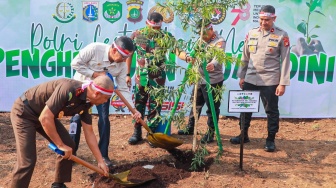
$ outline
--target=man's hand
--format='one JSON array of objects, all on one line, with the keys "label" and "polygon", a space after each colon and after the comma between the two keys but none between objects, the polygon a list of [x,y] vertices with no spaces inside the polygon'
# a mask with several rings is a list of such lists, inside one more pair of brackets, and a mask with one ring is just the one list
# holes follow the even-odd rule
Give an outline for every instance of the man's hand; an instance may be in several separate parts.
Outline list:
[{"label": "man's hand", "polygon": [[61,145],[63,146],[56,146],[62,151],[64,151],[64,155],[62,157],[65,159],[69,159],[69,161],[72,154],[72,148],[66,145]]},{"label": "man's hand", "polygon": [[206,70],[209,72],[211,72],[215,70],[215,67],[213,63],[209,63],[208,65],[207,63]]},{"label": "man's hand", "polygon": [[243,89],[244,81],[244,79],[240,79],[239,84],[240,88]]},{"label": "man's hand", "polygon": [[135,109],[135,113],[132,115],[133,119],[137,122],[139,122],[139,121],[141,118],[141,113]]},{"label": "man's hand", "polygon": [[106,164],[105,164],[103,160],[100,162],[98,162],[98,167],[104,171],[104,176],[108,177],[109,175],[109,169]]},{"label": "man's hand", "polygon": [[131,88],[132,84],[132,81],[130,76],[126,76],[126,83],[129,88]]},{"label": "man's hand", "polygon": [[276,89],[275,95],[280,96],[282,96],[285,92],[285,87],[287,86],[283,85],[278,85],[278,87]]}]

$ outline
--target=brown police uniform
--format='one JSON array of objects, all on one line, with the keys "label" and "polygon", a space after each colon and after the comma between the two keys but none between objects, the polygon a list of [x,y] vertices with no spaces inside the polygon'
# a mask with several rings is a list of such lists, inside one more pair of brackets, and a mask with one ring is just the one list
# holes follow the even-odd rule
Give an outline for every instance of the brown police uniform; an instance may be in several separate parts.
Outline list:
[{"label": "brown police uniform", "polygon": [[[92,125],[92,118],[89,112],[91,105],[88,101],[86,101],[87,90],[82,88],[82,82],[65,78],[59,79],[40,84],[28,90],[15,101],[11,111],[11,120],[16,140],[17,158],[17,162],[13,171],[12,188],[21,188],[28,187],[34,168],[36,161],[36,131],[51,142],[38,119],[40,114],[46,105],[51,110],[55,117],[55,125],[58,133],[64,144],[74,149],[75,145],[68,132],[58,119],[64,116],[72,116],[78,113],[81,117],[81,120],[88,124]],[[55,175],[55,182],[71,182],[72,162],[57,155]]]}]

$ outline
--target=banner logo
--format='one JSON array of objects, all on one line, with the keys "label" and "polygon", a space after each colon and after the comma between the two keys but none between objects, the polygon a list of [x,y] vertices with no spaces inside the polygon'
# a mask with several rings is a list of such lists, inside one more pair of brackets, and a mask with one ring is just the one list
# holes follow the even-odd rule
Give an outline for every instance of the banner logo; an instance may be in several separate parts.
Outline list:
[{"label": "banner logo", "polygon": [[92,22],[98,20],[98,12],[99,2],[82,2],[83,14],[83,20],[90,22]]},{"label": "banner logo", "polygon": [[214,13],[213,12],[211,19],[209,20],[213,23],[211,24],[217,25],[221,23],[225,20],[226,16],[226,11],[222,8],[215,8]]},{"label": "banner logo", "polygon": [[163,22],[167,23],[171,23],[174,19],[174,14],[173,10],[168,7],[155,6],[153,7],[149,10],[148,14],[151,14],[152,12],[156,12],[160,13],[163,17]]},{"label": "banner logo", "polygon": [[134,23],[134,24],[141,21],[143,19],[142,10],[143,10],[141,6],[144,2],[140,0],[130,0],[126,2],[127,5],[131,5],[128,8],[128,13],[127,18],[129,21]]},{"label": "banner logo", "polygon": [[122,4],[119,2],[105,2],[103,5],[103,17],[108,21],[111,23],[113,23],[119,20],[122,16]]},{"label": "banner logo", "polygon": [[126,108],[126,104],[125,106],[124,102],[122,102],[118,95],[114,94],[112,98],[111,99],[110,105],[114,107],[116,112],[122,111],[120,112],[125,112],[124,108]]},{"label": "banner logo", "polygon": [[75,19],[76,17],[76,15],[74,13],[74,8],[72,4],[68,2],[60,2],[62,3],[58,3],[56,7],[56,14],[52,15],[54,19],[61,23],[68,23]]}]

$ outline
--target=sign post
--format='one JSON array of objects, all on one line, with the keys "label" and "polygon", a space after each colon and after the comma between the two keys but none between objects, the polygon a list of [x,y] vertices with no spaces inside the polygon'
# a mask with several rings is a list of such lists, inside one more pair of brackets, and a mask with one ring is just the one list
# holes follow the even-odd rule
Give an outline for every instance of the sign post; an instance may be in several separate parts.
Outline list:
[{"label": "sign post", "polygon": [[245,113],[248,113],[259,112],[260,92],[261,91],[253,91],[243,90],[245,91],[237,90],[230,90],[229,93],[229,98],[228,103],[229,101],[228,108],[228,112],[231,113],[241,113],[240,116],[240,127],[241,131],[240,136],[240,165],[239,165],[241,170],[243,170],[243,157],[244,135],[245,117]]}]

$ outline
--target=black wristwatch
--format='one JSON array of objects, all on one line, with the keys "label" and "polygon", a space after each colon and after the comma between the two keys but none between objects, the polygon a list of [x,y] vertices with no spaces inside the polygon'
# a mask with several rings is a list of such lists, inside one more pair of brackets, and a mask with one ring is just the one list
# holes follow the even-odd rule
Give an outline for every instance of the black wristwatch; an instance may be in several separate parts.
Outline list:
[{"label": "black wristwatch", "polygon": [[126,76],[130,76],[130,74],[126,74]]}]

